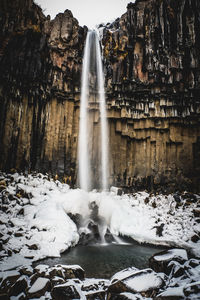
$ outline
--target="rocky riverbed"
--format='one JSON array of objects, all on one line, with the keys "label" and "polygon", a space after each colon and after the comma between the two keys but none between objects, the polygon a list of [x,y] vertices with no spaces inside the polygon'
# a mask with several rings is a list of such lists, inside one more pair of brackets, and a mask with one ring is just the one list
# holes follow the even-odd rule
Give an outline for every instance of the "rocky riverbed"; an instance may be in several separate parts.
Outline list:
[{"label": "rocky riverbed", "polygon": [[126,299],[136,300],[143,299],[165,300],[180,299],[199,299],[200,295],[200,259],[189,257],[187,251],[183,249],[171,249],[159,253],[150,258],[149,263],[150,268],[140,270],[134,267],[130,267],[115,274],[109,280],[103,279],[85,278],[85,272],[80,266],[74,265],[56,265],[50,268],[48,265],[40,264],[34,267],[28,266],[22,266],[10,271],[0,273],[1,286],[0,287],[0,298],[5,300],[10,299],[53,299],[57,300],[66,299],[86,299],[90,300],[111,299],[109,300]]}]

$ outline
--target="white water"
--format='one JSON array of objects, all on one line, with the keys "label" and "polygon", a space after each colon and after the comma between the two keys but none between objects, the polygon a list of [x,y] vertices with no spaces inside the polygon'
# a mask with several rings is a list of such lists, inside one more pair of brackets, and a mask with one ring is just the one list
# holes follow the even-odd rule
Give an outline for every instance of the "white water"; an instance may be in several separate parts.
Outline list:
[{"label": "white water", "polygon": [[[100,127],[101,145],[100,149],[101,153],[100,163],[96,164],[101,166],[101,170],[99,170],[101,175],[101,181],[99,184],[102,190],[106,190],[108,187],[108,132],[107,125],[106,106],[105,99],[104,82],[103,63],[102,65],[101,51],[98,37],[96,31],[89,31],[87,35],[85,47],[84,51],[83,66],[82,75],[81,96],[80,113],[79,136],[79,147],[78,151],[79,171],[79,175],[80,187],[86,191],[89,191],[92,186],[91,157],[90,149],[92,149],[91,145],[89,145],[89,128],[94,124],[89,124],[89,115],[90,113],[89,108],[90,90],[91,80],[90,82],[91,74],[90,66],[95,66],[97,82],[97,101],[99,102],[100,116]],[[92,86],[92,89],[95,89],[95,86]],[[92,53],[93,50],[96,53]]]},{"label": "white water", "polygon": [[96,46],[97,68],[98,88],[100,107],[101,127],[101,163],[102,168],[101,171],[102,189],[105,190],[108,188],[108,128],[107,124],[106,107],[105,97],[104,82],[103,63],[102,65],[101,51],[99,41],[97,35],[95,35],[96,39]]},{"label": "white water", "polygon": [[79,162],[79,173],[80,187],[86,191],[88,191],[90,187],[90,163],[88,149],[88,110],[89,88],[89,79],[88,74],[89,74],[90,52],[90,33],[87,34],[87,35],[85,47],[84,52],[83,64],[81,84],[81,96],[80,113],[79,136],[78,156]]}]

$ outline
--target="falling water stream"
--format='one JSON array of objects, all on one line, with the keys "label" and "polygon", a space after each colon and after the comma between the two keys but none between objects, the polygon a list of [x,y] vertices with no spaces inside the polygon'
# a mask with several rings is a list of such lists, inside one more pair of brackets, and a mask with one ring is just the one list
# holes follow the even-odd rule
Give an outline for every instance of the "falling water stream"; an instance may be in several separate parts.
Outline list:
[{"label": "falling water stream", "polygon": [[90,50],[90,31],[87,35],[85,47],[84,52],[83,65],[81,85],[81,91],[80,114],[79,137],[78,157],[79,163],[79,173],[80,187],[86,191],[89,191],[90,175],[89,155],[88,150],[88,110],[89,86],[89,78],[88,76],[89,72]]},{"label": "falling water stream", "polygon": [[[100,181],[98,184],[102,190],[106,190],[108,187],[108,135],[106,111],[104,84],[104,76],[100,45],[98,36],[96,31],[88,31],[84,51],[82,76],[81,93],[80,112],[79,135],[78,161],[79,163],[79,175],[80,187],[86,191],[89,191],[93,186],[92,180],[94,176],[92,168],[92,165],[96,164],[99,166],[99,170],[95,170],[100,174]],[[90,108],[91,99],[94,98],[95,93],[95,100],[98,104],[100,115],[100,135],[101,139],[100,146],[100,162],[92,162],[92,152],[95,145],[91,145],[91,139],[90,135],[92,135],[94,131],[90,116],[91,113]],[[97,143],[99,141],[93,141],[93,143]]]},{"label": "falling water stream", "polygon": [[99,41],[97,37],[97,34],[95,34],[96,46],[96,50],[97,56],[96,54],[97,62],[97,68],[98,88],[100,106],[101,126],[101,158],[102,168],[101,172],[102,184],[102,189],[105,190],[108,188],[108,183],[107,185],[108,179],[108,130],[107,126],[106,107],[105,99],[104,82],[104,78],[103,67],[102,63],[100,46]]}]

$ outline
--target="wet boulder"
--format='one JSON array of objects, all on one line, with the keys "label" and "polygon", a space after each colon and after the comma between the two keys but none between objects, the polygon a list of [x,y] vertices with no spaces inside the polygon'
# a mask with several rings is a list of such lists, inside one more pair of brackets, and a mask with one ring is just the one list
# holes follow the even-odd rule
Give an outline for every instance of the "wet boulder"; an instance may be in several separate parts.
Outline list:
[{"label": "wet boulder", "polygon": [[73,280],[68,280],[66,283],[55,286],[53,288],[51,291],[51,295],[53,300],[64,300],[69,299],[67,300],[78,299],[84,299],[84,296],[79,287]]},{"label": "wet boulder", "polygon": [[104,300],[106,296],[106,292],[104,291],[91,291],[89,292],[85,295],[87,300]]},{"label": "wet boulder", "polygon": [[193,210],[193,213],[195,218],[199,218],[200,216],[200,209],[198,208],[197,208]]},{"label": "wet boulder", "polygon": [[83,281],[82,282],[81,290],[85,292],[90,292],[95,291],[93,292],[100,290],[106,290],[110,284],[110,280],[103,279],[99,279],[91,278],[93,279],[89,279],[89,282],[87,279]]},{"label": "wet boulder", "polygon": [[149,297],[154,295],[164,284],[164,282],[162,278],[151,269],[145,269],[143,270],[133,271],[129,276],[127,272],[127,276],[118,280],[113,280],[108,288],[108,299],[112,299],[111,298],[112,295],[119,294],[125,292],[136,293],[140,293],[141,295]]},{"label": "wet boulder", "polygon": [[65,280],[62,278],[57,276],[53,276],[55,277],[51,278],[51,283],[53,287],[57,285],[65,283]]},{"label": "wet boulder", "polygon": [[3,293],[8,293],[11,287],[17,280],[20,276],[20,273],[18,271],[14,270],[12,271],[1,272],[0,276],[1,280],[0,291],[1,295]]},{"label": "wet boulder", "polygon": [[194,243],[196,243],[200,240],[200,236],[196,234],[191,237],[191,241]]},{"label": "wet boulder", "polygon": [[168,268],[168,266],[169,262],[173,260],[177,261],[181,263],[184,263],[188,258],[186,250],[182,249],[172,249],[164,251],[163,251],[159,253],[152,256],[149,260],[149,266],[156,272],[164,272],[165,274],[169,274],[171,270],[171,268]]},{"label": "wet boulder", "polygon": [[85,295],[87,300],[98,300],[105,299],[106,295],[106,291],[110,283],[110,281],[105,279],[97,279],[93,278],[88,280],[87,279],[81,282],[81,289]]},{"label": "wet boulder", "polygon": [[200,299],[200,281],[196,282],[194,282],[190,284],[188,284],[184,287],[183,291],[185,296],[186,296],[186,299],[191,300],[193,299],[194,300]]},{"label": "wet boulder", "polygon": [[50,285],[51,287],[50,280],[48,278],[40,277],[38,278],[37,278],[28,291],[28,294],[29,298],[39,298],[45,294],[47,292],[45,291],[50,291]]},{"label": "wet boulder", "polygon": [[11,287],[9,293],[10,296],[16,296],[23,292],[27,289],[28,285],[28,282],[26,276],[25,277],[24,275],[20,277]]},{"label": "wet boulder", "polygon": [[112,295],[110,299],[109,297],[109,300],[142,300],[146,298],[141,297],[143,296],[137,293],[137,294],[130,293],[128,292],[124,292],[122,293],[121,293],[117,295]]},{"label": "wet boulder", "polygon": [[34,273],[35,273],[42,277],[49,277],[49,267],[48,265],[41,264],[37,265],[34,269]]},{"label": "wet boulder", "polygon": [[185,273],[185,269],[184,265],[183,265],[178,262],[173,260],[174,261],[169,262],[168,266],[167,267],[168,272],[170,272],[170,277],[178,278],[179,277],[183,276]]},{"label": "wet boulder", "polygon": [[84,271],[80,266],[76,265],[57,265],[53,267],[52,267],[49,273],[51,277],[57,276],[60,277],[64,278],[66,281],[66,279],[70,279],[77,278],[83,280],[85,276],[85,272]]},{"label": "wet boulder", "polygon": [[183,288],[181,287],[170,287],[168,288],[163,292],[159,294],[159,295],[154,298],[154,300],[181,300],[185,299],[183,291]]},{"label": "wet boulder", "polygon": [[19,268],[18,267],[18,271],[19,271],[21,275],[25,275],[29,276],[33,275],[33,271],[34,272],[32,267],[30,266],[23,266]]},{"label": "wet boulder", "polygon": [[111,283],[114,283],[116,281],[121,280],[130,276],[133,275],[139,271],[139,269],[134,267],[130,267],[128,268],[127,268],[116,273],[111,277]]}]

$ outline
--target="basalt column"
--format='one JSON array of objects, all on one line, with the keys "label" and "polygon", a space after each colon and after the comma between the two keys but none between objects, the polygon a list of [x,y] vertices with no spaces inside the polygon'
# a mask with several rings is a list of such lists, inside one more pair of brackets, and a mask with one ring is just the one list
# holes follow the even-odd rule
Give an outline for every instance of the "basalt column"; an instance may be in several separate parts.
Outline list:
[{"label": "basalt column", "polygon": [[6,1],[0,1],[0,79],[0,165],[0,169],[8,171],[12,168],[19,170],[46,172],[63,176],[66,182],[75,183],[76,179],[76,168],[80,89],[80,81],[83,50],[87,29],[79,26],[77,21],[69,10],[57,15],[55,19],[51,21],[49,17],[44,16],[41,9],[30,0],[22,1]]},{"label": "basalt column", "polygon": [[[186,189],[198,190],[200,177],[200,22],[200,0],[138,0],[128,5],[127,12],[114,22],[101,28],[104,60],[107,112],[109,127],[109,142],[110,184],[138,189],[148,188],[169,190]],[[67,183],[75,183],[77,175],[77,150],[79,130],[81,76],[83,52],[87,31],[86,27],[82,28],[69,10],[57,15],[54,20],[44,16],[41,9],[31,0],[17,1],[0,0],[0,165],[0,169],[8,171],[11,169],[46,172],[61,175]],[[98,135],[100,123],[99,109],[95,99],[91,101],[92,119],[94,126],[94,137]]]},{"label": "basalt column", "polygon": [[200,30],[200,1],[181,0],[139,1],[128,5],[127,12],[111,24],[107,24],[103,31],[103,43],[104,49],[107,95],[108,114],[110,127],[110,141],[112,157],[112,178],[115,185],[129,186],[136,189],[148,187],[153,189],[162,187],[163,191],[168,190],[199,188],[200,166]]}]

